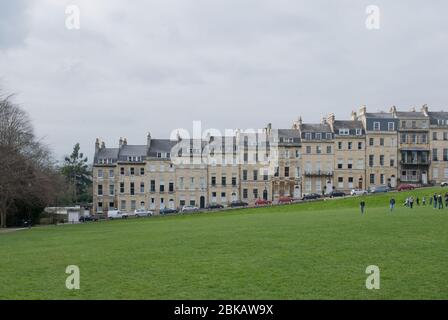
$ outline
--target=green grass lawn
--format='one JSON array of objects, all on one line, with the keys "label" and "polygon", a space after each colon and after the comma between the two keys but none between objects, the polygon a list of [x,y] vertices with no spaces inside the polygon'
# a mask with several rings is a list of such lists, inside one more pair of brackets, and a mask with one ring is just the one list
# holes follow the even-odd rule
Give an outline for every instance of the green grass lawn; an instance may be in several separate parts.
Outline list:
[{"label": "green grass lawn", "polygon": [[[446,191],[436,188],[366,197],[366,214],[361,216],[358,209],[359,198],[348,198],[312,203],[191,215],[134,219],[75,225],[51,226],[0,234],[0,299],[448,299],[448,209],[436,210],[429,206],[410,209],[400,206],[407,195],[421,196]],[[65,288],[66,265],[79,265],[81,272],[81,290],[69,290]],[[378,265],[381,272],[381,289],[367,291],[365,268],[370,265]],[[388,201],[392,195],[397,199],[397,210],[391,214],[388,209]]]}]

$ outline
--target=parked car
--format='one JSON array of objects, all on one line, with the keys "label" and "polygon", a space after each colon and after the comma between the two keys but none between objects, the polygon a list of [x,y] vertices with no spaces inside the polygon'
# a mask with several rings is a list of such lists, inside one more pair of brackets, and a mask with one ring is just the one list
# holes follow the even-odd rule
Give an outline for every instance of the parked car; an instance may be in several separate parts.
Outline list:
[{"label": "parked car", "polygon": [[353,189],[350,194],[353,196],[358,195],[367,195],[368,192],[366,190],[360,189]]},{"label": "parked car", "polygon": [[333,191],[329,193],[328,196],[332,198],[337,197],[343,197],[347,195],[344,192],[340,191]]},{"label": "parked car", "polygon": [[199,208],[195,206],[191,205],[184,205],[181,210],[181,212],[185,213],[186,212],[195,212],[199,211]]},{"label": "parked car", "polygon": [[134,211],[134,216],[137,217],[143,217],[152,216],[153,214],[153,212],[145,209],[138,209]]},{"label": "parked car", "polygon": [[163,215],[176,213],[179,212],[175,209],[167,208],[162,209],[160,210],[160,214]]},{"label": "parked car", "polygon": [[82,216],[79,218],[79,222],[95,221],[98,221],[98,217],[92,215],[88,215],[86,216]]},{"label": "parked car", "polygon": [[385,185],[381,185],[379,186],[375,186],[371,188],[370,192],[373,193],[382,193],[387,192],[391,189],[387,186]]},{"label": "parked car", "polygon": [[224,208],[224,206],[220,204],[214,203],[210,204],[208,204],[210,205],[206,208],[210,210],[216,209],[220,209]]},{"label": "parked car", "polygon": [[290,196],[281,196],[278,201],[278,204],[282,204],[291,203],[295,200]]},{"label": "parked car", "polygon": [[321,198],[321,195],[317,193],[309,193],[311,194],[307,194],[302,197],[302,200],[308,200],[317,199]]},{"label": "parked car", "polygon": [[263,199],[258,199],[255,201],[255,205],[258,206],[268,205],[272,204],[272,201]]},{"label": "parked car", "polygon": [[242,201],[236,200],[238,201],[232,201],[230,205],[232,208],[237,207],[243,207],[248,206],[248,203]]},{"label": "parked car", "polygon": [[448,181],[444,181],[440,183],[440,186],[443,187],[448,186]]},{"label": "parked car", "polygon": [[408,190],[413,190],[417,187],[415,185],[411,184],[401,184],[398,188],[397,190],[399,191]]},{"label": "parked car", "polygon": [[129,216],[128,215],[127,213],[122,213],[120,210],[116,209],[112,209],[107,212],[107,215],[108,219],[125,219]]}]

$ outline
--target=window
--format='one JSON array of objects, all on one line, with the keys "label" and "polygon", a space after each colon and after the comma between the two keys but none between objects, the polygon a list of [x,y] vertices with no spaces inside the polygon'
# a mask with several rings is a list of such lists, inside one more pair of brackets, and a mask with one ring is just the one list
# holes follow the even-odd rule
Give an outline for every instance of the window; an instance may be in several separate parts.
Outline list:
[{"label": "window", "polygon": [[380,131],[380,122],[374,122],[373,125],[374,131]]},{"label": "window", "polygon": [[395,165],[395,159],[391,158],[390,161],[390,167],[394,167]]},{"label": "window", "polygon": [[342,142],[338,142],[338,149],[341,150],[342,148]]},{"label": "window", "polygon": [[342,169],[343,167],[343,160],[342,159],[338,159],[337,167],[338,169]]},{"label": "window", "polygon": [[438,161],[438,151],[435,147],[433,150],[432,148],[432,160],[434,161]]},{"label": "window", "polygon": [[174,183],[173,182],[169,182],[169,192],[174,192]]},{"label": "window", "polygon": [[253,170],[253,180],[256,181],[258,180],[258,170]]},{"label": "window", "polygon": [[407,141],[407,135],[403,133],[402,132],[400,139],[401,143],[406,143]]},{"label": "window", "polygon": [[433,132],[433,137],[432,138],[433,140],[437,140],[437,132]]},{"label": "window", "polygon": [[121,194],[125,192],[125,189],[124,184],[122,181],[120,184],[120,192]]},{"label": "window", "polygon": [[380,146],[384,146],[384,138],[380,138]]},{"label": "window", "polygon": [[331,146],[327,146],[326,149],[327,154],[331,154],[332,150],[332,147]]},{"label": "window", "polygon": [[211,178],[211,184],[212,186],[216,186],[216,178],[217,177],[213,176]]},{"label": "window", "polygon": [[133,167],[131,167],[130,170],[130,175],[134,175],[135,172]]},{"label": "window", "polygon": [[130,185],[130,194],[133,195],[135,194],[134,186],[135,188],[134,183],[135,182],[131,182]]},{"label": "window", "polygon": [[316,141],[317,140],[321,140],[321,133],[316,133],[315,136]]},{"label": "window", "polygon": [[394,122],[388,122],[388,131],[394,131],[395,127],[394,129]]},{"label": "window", "polygon": [[266,168],[263,172],[263,180],[266,181],[268,180],[268,171]]},{"label": "window", "polygon": [[348,142],[348,150],[352,150],[352,142]]},{"label": "window", "polygon": [[131,200],[131,209],[132,211],[136,209],[136,200]]},{"label": "window", "polygon": [[120,208],[122,211],[126,210],[126,200],[122,200],[121,199]]},{"label": "window", "polygon": [[349,129],[344,128],[340,128],[342,129],[339,129],[339,135],[349,135]]},{"label": "window", "polygon": [[160,192],[164,192],[165,190],[164,186],[164,182],[162,181],[159,182],[160,186],[159,184],[159,190]]},{"label": "window", "polygon": [[362,142],[358,142],[358,150],[362,150]]},{"label": "window", "polygon": [[443,132],[443,140],[448,140],[448,132]]},{"label": "window", "polygon": [[221,184],[222,186],[226,186],[226,178],[227,177],[223,176],[221,178]]},{"label": "window", "polygon": [[332,134],[330,133],[326,133],[326,138],[327,140],[331,140],[332,138]]},{"label": "window", "polygon": [[307,132],[306,134],[305,132],[305,140],[311,140],[311,133]]},{"label": "window", "polygon": [[103,185],[99,184],[97,190],[98,188],[98,195],[103,195]]},{"label": "window", "polygon": [[353,161],[354,160],[350,159],[348,161],[347,167],[348,169],[352,169],[353,167]]},{"label": "window", "polygon": [[406,128],[406,121],[402,121],[401,123],[401,127],[404,128]]},{"label": "window", "polygon": [[384,174],[380,174],[380,184],[384,184],[385,183]]},{"label": "window", "polygon": [[100,169],[98,171],[98,178],[103,178],[103,171],[104,170]]},{"label": "window", "polygon": [[306,152],[307,154],[311,154],[311,146],[306,146]]},{"label": "window", "polygon": [[380,166],[384,166],[384,155],[380,155]]},{"label": "window", "polygon": [[374,138],[369,138],[369,146],[374,146]]},{"label": "window", "polygon": [[369,155],[369,166],[372,167],[373,167],[374,163],[374,155]]},{"label": "window", "polygon": [[353,179],[354,181],[353,177],[348,177],[348,186],[349,188],[353,188]]},{"label": "window", "polygon": [[375,174],[370,174],[370,184],[374,184],[375,182]]},{"label": "window", "polygon": [[232,178],[232,186],[236,186],[237,184],[237,179],[234,175]]},{"label": "window", "polygon": [[343,188],[344,186],[343,179],[344,181],[343,177],[338,177],[338,188]]},{"label": "window", "polygon": [[317,154],[321,154],[322,148],[321,150],[321,146],[316,146],[316,152]]},{"label": "window", "polygon": [[155,180],[151,180],[150,183],[150,190],[151,192],[155,192],[156,191]]},{"label": "window", "polygon": [[356,131],[356,135],[362,135],[362,129],[357,128]]},{"label": "window", "polygon": [[144,193],[145,191],[145,187],[143,182],[141,182],[140,185],[140,193]]},{"label": "window", "polygon": [[159,151],[157,154],[157,158],[161,158],[162,156],[162,155]]},{"label": "window", "polygon": [[111,169],[109,171],[109,177],[112,178],[114,177],[114,171],[115,170]]},{"label": "window", "polygon": [[243,181],[247,181],[248,177],[248,171],[247,170],[243,170]]},{"label": "window", "polygon": [[246,199],[248,198],[248,189],[243,189],[243,198]]},{"label": "window", "polygon": [[285,167],[284,170],[284,175],[285,177],[289,177],[289,167]]},{"label": "window", "polygon": [[433,168],[433,178],[438,178],[439,172],[438,168]]},{"label": "window", "polygon": [[254,199],[257,199],[258,197],[258,189],[253,189],[253,193]]},{"label": "window", "polygon": [[448,149],[443,149],[443,161],[448,161]]},{"label": "window", "polygon": [[142,175],[142,177],[145,173],[145,168],[141,167],[143,168],[140,168],[140,175]]},{"label": "window", "polygon": [[413,129],[417,128],[417,126],[416,121],[412,121],[412,128],[415,128]]},{"label": "window", "polygon": [[112,196],[114,195],[114,189],[115,191],[114,187],[115,189],[114,185],[109,185],[109,195]]}]

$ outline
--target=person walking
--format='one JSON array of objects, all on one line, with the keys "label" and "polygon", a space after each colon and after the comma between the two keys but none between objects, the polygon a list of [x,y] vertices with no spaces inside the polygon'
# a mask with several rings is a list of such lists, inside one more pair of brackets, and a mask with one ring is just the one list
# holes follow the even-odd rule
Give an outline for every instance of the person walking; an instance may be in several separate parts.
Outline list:
[{"label": "person walking", "polygon": [[412,196],[411,196],[409,200],[409,204],[411,209],[413,208],[414,200]]},{"label": "person walking", "polygon": [[395,200],[396,199],[392,198],[390,200],[390,211],[392,212],[394,210],[395,204]]},{"label": "person walking", "polygon": [[363,200],[361,200],[360,204],[360,208],[361,214],[364,214],[365,208],[365,201]]},{"label": "person walking", "polygon": [[418,195],[416,198],[416,202],[417,206],[420,206],[420,201]]},{"label": "person walking", "polygon": [[445,207],[447,207],[448,209],[448,193],[445,193]]},{"label": "person walking", "polygon": [[425,206],[426,206],[426,198],[424,195],[422,198],[422,205]]},{"label": "person walking", "polygon": [[436,193],[434,193],[433,197],[434,209],[437,209],[437,202],[438,198]]},{"label": "person walking", "polygon": [[436,197],[438,197],[437,202],[438,200],[438,207],[439,209],[443,209],[443,202],[441,194],[440,194]]}]

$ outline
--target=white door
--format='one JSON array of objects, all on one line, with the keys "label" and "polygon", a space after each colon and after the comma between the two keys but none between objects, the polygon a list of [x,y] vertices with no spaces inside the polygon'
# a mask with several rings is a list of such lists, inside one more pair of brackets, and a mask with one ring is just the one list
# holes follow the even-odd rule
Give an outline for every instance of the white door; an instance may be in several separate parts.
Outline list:
[{"label": "white door", "polygon": [[422,184],[427,184],[427,174],[428,173],[424,172],[422,174]]},{"label": "white door", "polygon": [[296,185],[294,188],[294,193],[293,197],[296,199],[301,198],[301,190],[300,185]]}]

